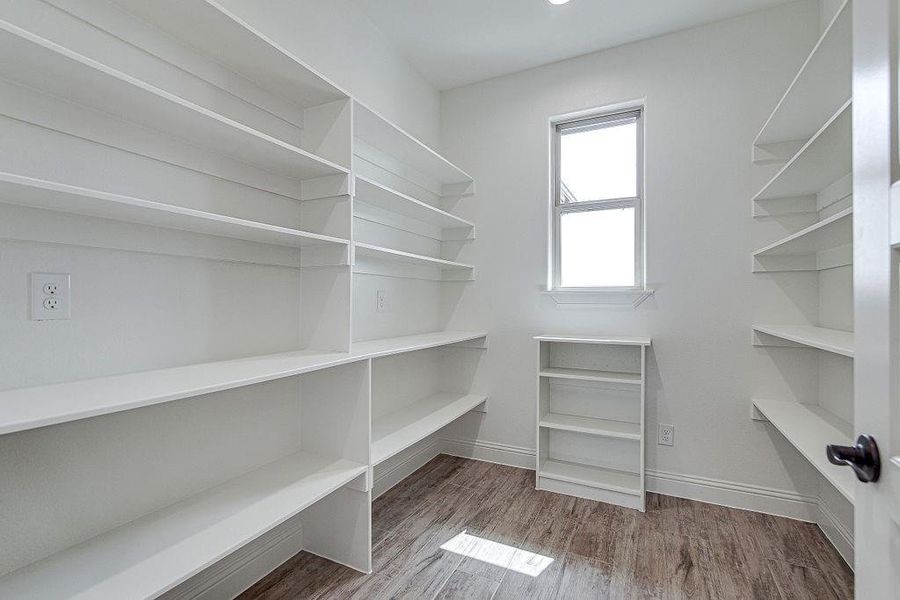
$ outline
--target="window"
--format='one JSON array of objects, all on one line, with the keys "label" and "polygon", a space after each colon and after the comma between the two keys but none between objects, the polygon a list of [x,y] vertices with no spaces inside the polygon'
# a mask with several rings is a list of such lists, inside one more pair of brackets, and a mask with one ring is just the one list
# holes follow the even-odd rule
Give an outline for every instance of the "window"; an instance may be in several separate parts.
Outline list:
[{"label": "window", "polygon": [[643,212],[642,207],[643,149],[642,110],[630,111],[554,123],[553,182],[553,237],[552,288],[559,290],[630,290],[643,289]]}]

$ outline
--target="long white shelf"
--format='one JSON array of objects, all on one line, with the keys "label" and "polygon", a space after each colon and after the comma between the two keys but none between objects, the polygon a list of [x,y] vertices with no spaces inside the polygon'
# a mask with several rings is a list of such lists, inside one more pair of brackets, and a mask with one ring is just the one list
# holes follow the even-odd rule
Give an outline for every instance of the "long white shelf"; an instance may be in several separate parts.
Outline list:
[{"label": "long white shelf", "polygon": [[354,120],[354,136],[378,151],[430,177],[442,185],[471,184],[473,180],[471,176],[423,143],[396,125],[357,101],[355,105]]},{"label": "long white shelf", "polygon": [[830,464],[826,456],[826,444],[852,445],[853,427],[821,407],[789,401],[762,399],[754,399],[753,404],[757,409],[846,499],[853,503],[856,481],[853,471],[849,467]]},{"label": "long white shelf", "polygon": [[848,100],[813,136],[755,196],[753,201],[787,198],[814,195],[852,171],[852,103]]},{"label": "long white shelf", "polygon": [[651,346],[651,338],[642,336],[600,336],[594,337],[590,336],[560,335],[543,334],[536,336],[532,339],[548,342],[573,343],[587,344],[647,346]]},{"label": "long white shelf", "polygon": [[431,257],[365,243],[356,242],[354,245],[357,256],[367,257],[386,261],[423,266],[437,267],[443,270],[452,270],[457,271],[474,269],[473,265]]},{"label": "long white shelf", "polygon": [[326,458],[305,452],[299,452],[96,537],[10,574],[0,580],[0,597],[58,599],[154,598],[181,583],[366,472],[368,466],[346,460]]},{"label": "long white shelf", "polygon": [[149,2],[142,0],[114,0],[123,8],[194,48],[247,79],[287,100],[305,108],[321,105],[348,97],[347,93],[318,73],[293,54],[220,4],[217,0],[156,0]]},{"label": "long white shelf", "polygon": [[811,326],[799,325],[753,325],[754,331],[798,344],[849,357],[854,357],[854,333],[850,332]]},{"label": "long white shelf", "polygon": [[406,449],[479,406],[485,404],[487,396],[446,393],[439,393],[418,401],[413,404],[374,420],[372,432],[373,441],[372,452],[372,462],[376,465]]},{"label": "long white shelf", "polygon": [[4,21],[0,21],[0,76],[73,101],[188,141],[214,153],[226,155],[269,171],[300,180],[324,176],[347,173],[348,169],[186,100]]},{"label": "long white shelf", "polygon": [[640,496],[642,492],[641,477],[636,473],[621,471],[551,459],[540,462],[538,476],[565,482],[632,495]]},{"label": "long white shelf", "polygon": [[616,372],[611,372],[595,370],[572,368],[546,367],[540,371],[539,376],[556,379],[565,379],[612,383],[635,384],[641,384],[641,375],[638,373]]},{"label": "long white shelf", "polygon": [[544,428],[582,433],[612,438],[640,441],[641,437],[640,423],[630,423],[597,418],[551,413],[547,413],[539,420],[539,425]]},{"label": "long white shelf", "polygon": [[355,176],[355,200],[366,203],[403,216],[443,228],[473,228],[474,224],[468,221],[369,179],[359,176]]},{"label": "long white shelf", "polygon": [[349,245],[349,241],[319,234],[183,207],[13,174],[0,172],[0,202],[173,229],[275,245],[298,247],[329,244]]},{"label": "long white shelf", "polygon": [[847,245],[852,243],[852,208],[848,208],[780,240],[766,246],[754,252],[753,256],[799,255],[819,252]]},{"label": "long white shelf", "polygon": [[758,146],[789,141],[807,141],[830,116],[851,97],[852,47],[851,7],[849,0],[842,6],[824,32],[754,141],[754,145]]},{"label": "long white shelf", "polygon": [[485,338],[486,332],[454,332],[450,331],[399,337],[356,343],[350,353],[300,351],[199,364],[62,383],[0,391],[0,435],[144,407],[298,375],[362,360]]}]

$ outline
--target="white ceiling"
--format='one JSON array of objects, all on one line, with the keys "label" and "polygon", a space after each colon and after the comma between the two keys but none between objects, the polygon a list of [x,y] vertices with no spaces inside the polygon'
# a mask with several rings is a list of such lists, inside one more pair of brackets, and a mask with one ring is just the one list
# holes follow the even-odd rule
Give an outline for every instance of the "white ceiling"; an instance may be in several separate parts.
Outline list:
[{"label": "white ceiling", "polygon": [[440,90],[448,89],[552,62],[785,3],[788,0],[571,0],[570,4],[555,6],[544,0],[353,0],[395,44],[419,72]]}]

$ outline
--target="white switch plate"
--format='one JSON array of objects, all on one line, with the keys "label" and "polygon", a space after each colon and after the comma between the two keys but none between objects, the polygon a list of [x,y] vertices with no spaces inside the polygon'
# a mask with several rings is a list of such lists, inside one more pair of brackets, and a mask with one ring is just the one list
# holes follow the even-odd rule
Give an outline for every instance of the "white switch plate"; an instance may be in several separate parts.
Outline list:
[{"label": "white switch plate", "polygon": [[387,292],[384,290],[378,290],[376,293],[376,312],[382,313],[388,311],[388,303]]},{"label": "white switch plate", "polygon": [[31,320],[60,320],[71,319],[71,304],[70,275],[58,273],[31,273]]},{"label": "white switch plate", "polygon": [[674,446],[674,425],[668,424],[659,424],[658,433],[658,445]]}]

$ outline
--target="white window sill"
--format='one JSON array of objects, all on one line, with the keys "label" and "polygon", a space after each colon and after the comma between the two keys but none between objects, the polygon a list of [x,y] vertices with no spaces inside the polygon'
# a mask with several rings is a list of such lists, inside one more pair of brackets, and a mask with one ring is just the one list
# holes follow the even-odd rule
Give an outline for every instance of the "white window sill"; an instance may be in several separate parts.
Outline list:
[{"label": "white window sill", "polygon": [[548,294],[558,305],[609,306],[626,306],[637,307],[654,294],[654,290],[647,289],[639,290],[544,290],[543,294]]}]

